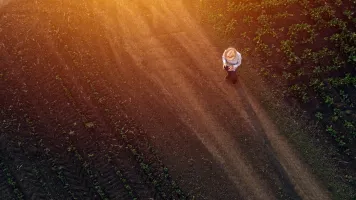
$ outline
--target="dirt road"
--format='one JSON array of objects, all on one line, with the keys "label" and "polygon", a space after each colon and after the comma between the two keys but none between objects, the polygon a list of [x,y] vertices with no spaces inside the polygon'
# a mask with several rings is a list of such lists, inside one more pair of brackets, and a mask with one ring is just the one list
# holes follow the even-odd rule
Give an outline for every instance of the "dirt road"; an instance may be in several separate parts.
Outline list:
[{"label": "dirt road", "polygon": [[[18,101],[17,110],[29,114],[32,118],[37,119],[38,126],[44,123],[62,124],[61,131],[73,133],[66,129],[80,117],[84,121],[97,121],[103,129],[93,129],[91,135],[106,133],[109,141],[114,125],[106,115],[106,110],[113,110],[113,119],[120,121],[123,116],[130,118],[145,132],[142,136],[157,150],[157,155],[168,168],[172,177],[189,196],[198,199],[329,199],[329,194],[320,184],[283,137],[263,110],[241,81],[234,86],[223,79],[225,75],[221,65],[221,50],[214,47],[203,30],[195,22],[180,1],[166,1],[162,0],[150,1],[99,1],[58,2],[53,4],[35,0],[7,5],[0,13],[0,33],[4,40],[0,41],[1,55],[3,59],[1,80],[8,85],[7,89],[3,88],[2,95],[6,96],[3,101],[3,113],[12,113],[6,108],[15,106],[11,103]],[[78,148],[90,148],[73,136]],[[3,147],[3,162],[13,164],[5,155],[7,150]],[[109,144],[104,142],[98,147],[104,153]],[[3,123],[2,135],[9,140],[14,140],[5,134],[6,129]],[[58,106],[55,101],[63,96],[62,105]],[[72,112],[76,117],[66,117],[65,112]],[[54,115],[56,119],[49,121],[45,117]],[[42,128],[46,131],[59,131],[53,128]],[[86,134],[84,129],[77,129],[78,133]],[[32,91],[32,94],[23,94],[23,91]],[[147,193],[136,195],[141,199]],[[21,91],[11,93],[21,86]],[[47,88],[43,85],[52,84],[51,80],[54,84]],[[96,189],[95,181],[88,179],[92,183]],[[92,164],[92,169],[101,168]],[[97,197],[103,198],[99,190]],[[86,128],[95,126],[87,123]],[[250,67],[244,63],[241,67]],[[75,105],[67,108],[67,104]],[[52,139],[57,137],[54,132]]]}]

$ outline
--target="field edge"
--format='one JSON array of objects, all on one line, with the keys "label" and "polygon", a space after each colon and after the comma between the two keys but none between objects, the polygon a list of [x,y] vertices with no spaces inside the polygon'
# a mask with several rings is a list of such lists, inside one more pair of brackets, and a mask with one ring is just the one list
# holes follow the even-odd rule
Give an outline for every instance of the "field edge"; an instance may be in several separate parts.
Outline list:
[{"label": "field edge", "polygon": [[[288,142],[300,155],[302,160],[309,165],[313,173],[321,182],[323,186],[331,192],[333,199],[356,199],[356,194],[351,184],[347,184],[343,179],[346,174],[346,172],[340,169],[338,162],[342,159],[338,153],[336,148],[330,144],[332,142],[327,138],[314,137],[323,131],[317,124],[309,119],[304,113],[302,109],[298,109],[297,106],[288,105],[284,100],[274,93],[272,88],[258,76],[256,71],[253,67],[253,64],[248,64],[239,72],[241,73],[240,77],[244,82],[246,87],[257,100],[278,128],[280,134],[286,137]],[[257,79],[259,83],[255,83]]]}]

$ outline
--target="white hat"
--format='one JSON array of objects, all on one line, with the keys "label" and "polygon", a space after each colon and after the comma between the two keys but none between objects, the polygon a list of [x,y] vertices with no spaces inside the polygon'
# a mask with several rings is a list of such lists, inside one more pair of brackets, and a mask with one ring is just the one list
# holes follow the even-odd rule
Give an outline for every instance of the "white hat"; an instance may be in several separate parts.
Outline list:
[{"label": "white hat", "polygon": [[237,53],[238,53],[236,49],[231,47],[227,49],[226,49],[224,53],[224,56],[227,62],[231,64],[236,64],[238,61]]}]

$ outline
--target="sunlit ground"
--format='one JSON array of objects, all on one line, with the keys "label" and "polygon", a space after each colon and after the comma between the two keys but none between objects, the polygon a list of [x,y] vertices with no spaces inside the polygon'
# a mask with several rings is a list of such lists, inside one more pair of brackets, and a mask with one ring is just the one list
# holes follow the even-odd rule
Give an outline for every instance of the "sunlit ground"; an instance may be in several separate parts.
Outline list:
[{"label": "sunlit ground", "polygon": [[[268,124],[260,125],[256,113],[257,108],[250,105],[250,100],[242,87],[233,87],[224,81],[224,72],[221,66],[221,52],[210,41],[205,32],[193,19],[181,1],[94,1],[58,1],[54,2],[35,0],[24,5],[19,2],[6,9],[8,13],[1,15],[1,30],[7,30],[2,35],[7,45],[0,45],[2,55],[6,55],[5,66],[7,76],[11,77],[9,83],[23,87],[23,98],[29,102],[30,117],[50,123],[48,135],[59,141],[67,141],[67,135],[71,135],[71,141],[62,143],[92,149],[97,139],[107,134],[109,139],[120,128],[129,126],[129,118],[145,130],[138,137],[135,131],[127,132],[136,141],[150,140],[168,165],[176,170],[176,177],[183,176],[180,183],[186,189],[197,190],[204,186],[209,195],[217,197],[226,190],[228,195],[249,197],[259,199],[273,199],[274,193],[282,188],[293,196],[298,196],[300,191],[307,191],[301,195],[315,194],[312,187],[308,188],[309,179],[298,179],[300,174],[307,177],[307,172],[299,165],[298,160],[289,150],[287,145],[276,134],[262,135],[263,129],[269,129]],[[270,149],[265,149],[267,136],[279,152],[280,162]],[[17,103],[21,109],[21,97],[11,101],[7,99],[8,104]],[[188,167],[188,160],[196,160],[195,169]],[[292,181],[299,186],[296,191],[289,185]],[[115,147],[101,143],[102,149]],[[78,118],[85,127],[76,126]],[[219,180],[221,184],[214,186],[213,180]],[[138,150],[127,145],[133,153]],[[281,165],[289,170],[283,172]]]}]

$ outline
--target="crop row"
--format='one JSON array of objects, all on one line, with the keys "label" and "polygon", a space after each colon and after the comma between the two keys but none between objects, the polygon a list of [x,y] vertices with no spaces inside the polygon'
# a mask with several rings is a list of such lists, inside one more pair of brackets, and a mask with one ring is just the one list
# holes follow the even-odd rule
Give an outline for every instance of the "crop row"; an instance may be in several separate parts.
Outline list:
[{"label": "crop row", "polygon": [[[29,25],[31,20],[24,15],[21,19],[21,29],[14,29],[13,35],[2,35],[9,45],[4,46],[5,50],[0,53],[11,52],[6,57],[4,70],[0,75],[1,81],[5,80],[1,87],[6,86],[7,93],[4,99],[11,108],[11,113],[17,113],[16,120],[25,119],[18,128],[13,128],[15,137],[9,139],[10,149],[1,150],[1,161],[0,180],[6,179],[8,184],[3,187],[10,191],[9,195],[19,199],[35,197],[33,193],[41,194],[43,199],[148,199],[154,197],[158,199],[181,198],[186,197],[170,176],[168,171],[147,141],[142,139],[144,134],[135,135],[142,130],[134,129],[134,124],[130,124],[129,119],[121,108],[119,92],[109,84],[103,88],[103,82],[110,77],[102,72],[100,67],[89,70],[91,63],[96,63],[95,55],[102,55],[96,47],[92,53],[87,41],[101,41],[105,34],[91,16],[89,21],[85,12],[58,12],[60,7],[80,5],[70,1],[69,5],[62,4],[57,7],[50,4],[46,6],[45,1],[35,10],[43,10],[40,14],[43,21],[40,26]],[[28,14],[35,5],[23,4],[14,13]],[[17,161],[4,156],[16,152]],[[22,38],[25,30],[28,36],[21,42],[16,38]],[[14,21],[5,24],[11,28]],[[15,166],[23,166],[18,170],[13,170]],[[33,155],[26,155],[30,152],[38,152]],[[92,31],[87,31],[87,27],[92,27]],[[111,100],[108,105],[106,99]],[[11,15],[8,20],[13,19]],[[29,179],[24,180],[28,175]]]},{"label": "crop row", "polygon": [[[147,152],[144,157],[140,157],[137,153],[142,150],[139,146],[145,145],[139,140],[140,136],[132,136],[137,138],[129,141],[124,140],[125,138],[123,134],[120,134],[128,119],[123,110],[118,108],[122,106],[120,103],[120,99],[116,99],[114,89],[116,89],[105,81],[110,80],[111,77],[107,77],[107,80],[103,79],[103,73],[100,71],[104,69],[104,66],[93,68],[88,68],[88,65],[82,65],[83,60],[78,60],[77,52],[72,52],[68,55],[73,57],[73,65],[69,65],[66,74],[72,74],[72,77],[69,77],[67,81],[65,81],[57,75],[57,80],[61,82],[64,91],[67,97],[71,100],[72,104],[76,104],[77,111],[82,117],[82,122],[89,128],[96,127],[100,124],[103,124],[103,127],[115,127],[114,129],[110,128],[104,132],[110,137],[118,140],[116,141],[125,141],[125,146],[135,158],[138,163],[141,170],[147,179],[159,194],[161,198],[165,199],[177,192],[179,193],[176,195],[184,196],[179,188],[170,180],[162,179],[162,177],[169,178],[167,171],[159,173],[158,170],[163,168],[150,166],[149,162],[158,162]],[[96,108],[96,112],[98,116],[95,120],[89,120],[85,113],[91,109],[85,107],[78,109],[84,105],[89,105]],[[104,104],[107,100],[111,100],[111,104]],[[81,73],[81,76],[75,77],[77,73]],[[88,51],[87,53],[82,53],[82,55],[88,55]],[[91,57],[91,62],[96,63]],[[131,186],[127,187],[127,189],[134,188]],[[117,124],[117,120],[122,123]],[[122,174],[120,171],[116,174]],[[76,99],[72,97],[76,95]],[[129,127],[127,128],[131,129],[134,127]],[[86,66],[83,69],[82,66]],[[73,81],[76,84],[72,84]],[[91,87],[87,87],[88,84]],[[79,93],[81,96],[79,99]],[[97,122],[101,120],[103,122]],[[169,189],[173,187],[175,189]],[[75,102],[80,102],[80,104]],[[109,112],[114,110],[114,112]],[[153,159],[148,159],[149,157]],[[129,192],[130,194],[134,192]]]},{"label": "crop row", "polygon": [[[19,193],[18,186],[24,189],[25,197],[32,196],[29,192],[36,192],[37,195],[41,190],[48,191],[47,187],[43,180],[34,178],[35,182],[31,184],[27,184],[23,180],[27,181],[32,173],[36,177],[41,177],[39,170],[45,170],[44,165],[51,171],[52,177],[57,177],[52,181],[60,184],[51,184],[57,191],[62,186],[73,199],[84,198],[93,198],[101,196],[102,199],[107,199],[103,190],[97,180],[98,174],[88,163],[99,163],[98,157],[91,161],[86,158],[94,159],[94,153],[84,154],[80,153],[77,149],[73,143],[79,142],[74,136],[74,132],[80,135],[85,135],[85,131],[78,129],[66,130],[71,127],[64,123],[80,124],[81,117],[77,114],[73,116],[67,115],[63,115],[62,109],[67,113],[73,115],[73,111],[76,112],[75,108],[67,105],[73,105],[73,101],[69,102],[62,97],[67,98],[61,91],[67,91],[62,85],[57,84],[59,76],[55,79],[52,75],[47,75],[54,72],[47,70],[39,71],[50,71],[45,74],[28,74],[31,70],[24,69],[22,77],[30,76],[33,79],[38,81],[37,84],[23,88],[24,93],[28,94],[19,98],[19,93],[16,94],[19,101],[10,103],[21,105],[17,110],[24,110],[28,112],[34,120],[33,121],[29,118],[19,126],[19,130],[13,135],[20,135],[12,138],[16,143],[21,144],[22,151],[18,152],[17,160],[7,160],[10,165],[21,166],[21,173],[17,172],[9,173],[8,169],[4,163],[2,169],[8,177],[8,181],[14,188],[14,190],[18,197],[24,196]],[[35,145],[38,152],[43,152],[42,156],[41,167],[37,167],[21,154],[29,152],[27,146],[31,146]],[[106,180],[101,183],[108,181],[116,188],[111,189],[120,194],[115,194],[110,198],[116,198],[124,194],[118,188],[119,184],[114,181]],[[38,187],[35,189],[30,189],[24,188],[24,184],[29,186]],[[122,188],[129,189],[127,180]],[[117,171],[113,166],[111,176]],[[80,146],[83,148],[89,148],[93,150],[90,146]],[[33,157],[31,159],[33,163],[38,157]],[[121,172],[118,181],[124,177]],[[8,94],[6,99],[14,98]],[[19,116],[26,116],[29,114],[23,113]],[[11,177],[11,174],[15,174],[16,179]],[[63,199],[57,193],[58,199]],[[89,138],[81,138],[85,141]],[[12,108],[14,113],[17,109]],[[102,170],[104,167],[97,167]],[[132,199],[136,199],[132,194]],[[13,88],[22,88],[17,86]],[[7,87],[11,87],[10,83]],[[40,119],[36,119],[39,115]],[[85,123],[81,126],[85,127]],[[9,154],[8,150],[5,154]],[[25,179],[20,177],[28,177]],[[54,97],[54,100],[49,100]],[[28,133],[29,129],[32,132]],[[46,191],[45,194],[50,194]],[[35,96],[28,95],[35,94]],[[30,166],[25,168],[28,164]]]},{"label": "crop row", "polygon": [[[209,1],[204,7],[208,10],[203,12],[211,24],[226,24],[215,29],[226,37],[237,37],[252,39],[254,48],[250,48],[251,44],[245,42],[242,51],[257,54],[266,64],[260,67],[260,74],[264,76],[273,84],[278,85],[280,92],[288,98],[297,98],[312,115],[318,121],[324,125],[326,132],[330,134],[344,151],[350,153],[350,148],[356,140],[354,128],[356,124],[354,103],[355,81],[355,71],[352,66],[356,64],[356,35],[354,27],[356,20],[354,11],[356,6],[354,1],[292,1],[281,1],[267,0],[260,2],[240,2],[228,3],[228,11],[223,14],[218,6],[209,8]],[[334,114],[334,109],[338,109],[345,113],[350,113],[336,118]],[[233,21],[242,18],[234,23],[235,27],[228,25]],[[221,5],[227,1],[220,1]],[[213,17],[221,15],[221,17]],[[274,66],[266,68],[270,65]]]},{"label": "crop row", "polygon": [[[114,172],[114,174],[107,175],[111,176],[116,175],[117,179],[121,180],[125,190],[129,196],[133,199],[137,199],[136,195],[136,191],[132,191],[134,187],[130,185],[130,182],[136,180],[129,180],[125,177],[124,173],[119,170],[117,166],[113,165],[114,162],[108,159],[107,160],[108,163],[100,166],[98,161],[100,156],[106,152],[115,152],[114,149],[99,147],[92,147],[93,152],[86,152],[82,157],[79,153],[75,146],[71,145],[68,150],[73,151],[78,160],[83,160],[83,156],[88,159],[93,159],[93,161],[84,162],[83,165],[87,172],[90,177],[96,177],[91,174],[93,170],[88,167],[94,165],[92,168],[105,169],[106,165],[112,166],[110,167],[110,171]],[[64,84],[63,80],[57,75],[57,78],[61,83],[63,90],[70,101],[77,109],[77,111],[80,116],[80,124],[87,129],[85,134],[90,134],[90,132],[97,133],[92,135],[92,137],[97,137],[101,134],[109,134],[108,137],[104,137],[96,138],[97,141],[105,141],[106,146],[113,143],[110,140],[110,131],[101,129],[107,127],[104,122],[100,122],[102,116],[92,117],[88,116],[88,111],[90,108],[79,109],[79,107],[84,107],[78,103],[85,104],[84,98],[74,99],[74,94],[81,94],[69,90]],[[106,198],[102,188],[99,185],[97,180],[93,180],[94,186],[99,194],[104,199]],[[106,149],[105,152],[102,152],[97,148]],[[70,137],[81,137],[78,135],[72,136],[69,133]],[[103,184],[108,181],[113,182],[108,180],[107,180],[102,182]],[[83,111],[87,113],[85,116],[83,113]],[[112,140],[115,142],[118,140]],[[117,154],[121,154],[118,151]],[[83,133],[83,131],[80,132]]]},{"label": "crop row", "polygon": [[[163,165],[151,146],[150,145],[147,140],[141,140],[146,137],[142,130],[136,129],[132,119],[131,120],[126,116],[119,116],[118,113],[125,113],[121,108],[123,102],[115,98],[112,91],[116,89],[113,85],[111,88],[105,80],[100,80],[103,82],[95,81],[88,81],[90,86],[90,93],[94,94],[94,100],[96,105],[104,111],[103,115],[107,118],[110,123],[110,126],[114,127],[114,132],[117,139],[125,142],[125,147],[130,150],[131,153],[139,164],[142,171],[155,189],[160,197],[164,199],[172,198],[175,194],[181,199],[186,198],[182,191],[174,181],[173,181],[168,172],[168,168]],[[88,74],[88,77],[94,75],[91,80],[99,80],[95,73]],[[115,103],[121,106],[113,106]],[[124,122],[122,118],[127,118]],[[102,67],[98,69],[103,69],[103,65]]]}]

